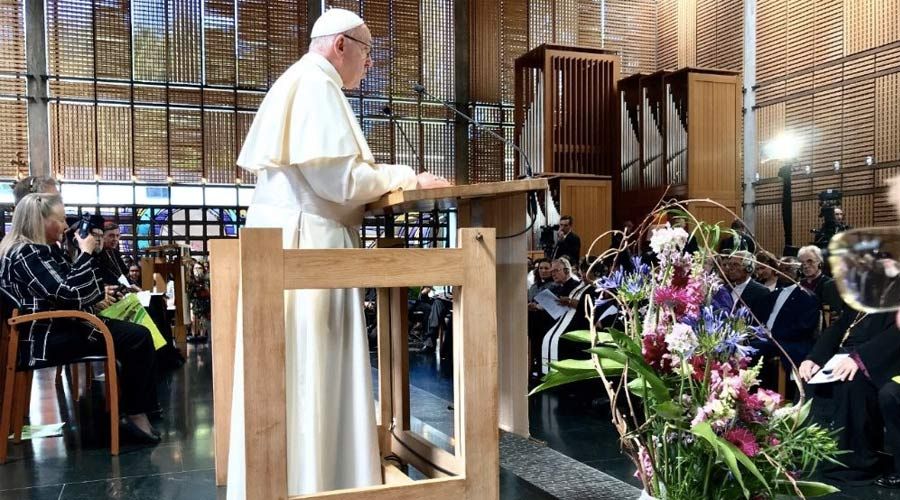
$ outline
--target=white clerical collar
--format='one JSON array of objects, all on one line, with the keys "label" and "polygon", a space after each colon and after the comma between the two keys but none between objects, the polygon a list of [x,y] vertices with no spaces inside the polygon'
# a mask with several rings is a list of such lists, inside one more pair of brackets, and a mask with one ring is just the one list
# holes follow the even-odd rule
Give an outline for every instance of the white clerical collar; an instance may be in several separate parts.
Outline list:
[{"label": "white clerical collar", "polygon": [[326,59],[325,57],[311,52],[304,55],[303,59],[322,69],[331,80],[340,87],[343,87],[343,80],[331,62]]}]

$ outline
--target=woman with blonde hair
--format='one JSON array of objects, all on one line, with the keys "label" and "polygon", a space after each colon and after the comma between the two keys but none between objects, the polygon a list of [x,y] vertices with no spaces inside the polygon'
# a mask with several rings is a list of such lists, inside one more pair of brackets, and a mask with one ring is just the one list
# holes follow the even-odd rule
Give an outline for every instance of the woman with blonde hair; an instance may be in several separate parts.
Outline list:
[{"label": "woman with blonde hair", "polygon": [[[94,313],[94,306],[105,300],[104,289],[99,279],[95,252],[98,242],[93,236],[73,235],[79,251],[71,262],[58,244],[67,229],[64,207],[60,196],[51,194],[29,194],[20,201],[13,214],[11,229],[0,243],[0,287],[18,302],[19,308],[27,313],[71,309]],[[150,332],[143,326],[102,317],[112,335],[117,360],[120,364],[121,409],[126,416],[122,421],[123,427],[139,440],[157,444],[161,439],[145,415],[157,407],[153,380],[155,356]],[[105,352],[101,334],[87,323],[77,320],[55,319],[34,322],[24,327],[19,347],[22,362],[34,369]]]}]

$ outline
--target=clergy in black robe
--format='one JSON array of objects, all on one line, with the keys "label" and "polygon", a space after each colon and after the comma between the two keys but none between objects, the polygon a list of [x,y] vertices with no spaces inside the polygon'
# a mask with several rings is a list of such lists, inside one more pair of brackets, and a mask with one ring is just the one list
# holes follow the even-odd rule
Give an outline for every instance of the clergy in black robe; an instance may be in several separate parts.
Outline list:
[{"label": "clergy in black robe", "polygon": [[[861,318],[853,311],[846,313],[822,334],[807,359],[821,368],[835,353],[848,353],[858,367],[853,379],[833,384],[834,409],[829,424],[833,429],[842,429],[838,436],[838,447],[851,452],[838,458],[846,467],[832,467],[824,471],[829,478],[850,481],[862,481],[874,479],[880,474],[878,453],[886,447],[896,453],[900,452],[900,417],[897,413],[897,383],[890,379],[900,373],[900,333],[895,323],[895,313],[871,314]],[[884,408],[895,413],[884,414]]]}]

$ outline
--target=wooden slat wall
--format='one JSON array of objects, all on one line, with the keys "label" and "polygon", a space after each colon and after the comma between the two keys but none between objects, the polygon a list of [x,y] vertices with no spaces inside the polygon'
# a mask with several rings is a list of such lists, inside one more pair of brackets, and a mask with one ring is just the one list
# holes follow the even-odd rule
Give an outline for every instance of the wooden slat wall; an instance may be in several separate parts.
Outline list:
[{"label": "wooden slat wall", "polygon": [[27,161],[28,155],[26,104],[25,65],[25,40],[23,10],[23,0],[10,0],[0,3],[0,22],[4,28],[3,35],[0,39],[0,123],[3,123],[4,133],[0,135],[0,178],[14,178],[17,174],[17,168],[12,161]]},{"label": "wooden slat wall", "polygon": [[[885,180],[899,172],[900,152],[900,0],[760,0],[757,5],[757,127],[760,146],[785,129],[800,136],[805,143],[797,163],[801,166],[810,165],[813,175],[795,175],[793,179],[794,213],[794,242],[799,245],[811,241],[809,230],[821,226],[815,195],[824,189],[837,188],[843,190],[846,219],[853,226],[896,224],[896,213],[887,203]],[[763,180],[756,184],[758,238],[769,249],[780,250],[782,244],[780,224],[781,182],[775,178],[779,164],[760,163],[759,173]],[[872,156],[875,164],[870,167],[865,164],[867,156]],[[834,172],[834,161],[840,161],[840,171]]]},{"label": "wooden slat wall", "polygon": [[84,179],[195,182],[233,183],[238,177],[251,184],[254,177],[238,170],[234,162],[253,114],[266,90],[306,49],[306,0],[244,1],[203,0],[48,0],[47,5],[48,62],[50,77],[50,124],[52,168],[65,179]]},{"label": "wooden slat wall", "polygon": [[672,70],[688,66],[723,69],[741,72],[743,68],[743,16],[744,2],[740,0],[658,0],[657,5],[658,10],[657,49],[657,70]]}]

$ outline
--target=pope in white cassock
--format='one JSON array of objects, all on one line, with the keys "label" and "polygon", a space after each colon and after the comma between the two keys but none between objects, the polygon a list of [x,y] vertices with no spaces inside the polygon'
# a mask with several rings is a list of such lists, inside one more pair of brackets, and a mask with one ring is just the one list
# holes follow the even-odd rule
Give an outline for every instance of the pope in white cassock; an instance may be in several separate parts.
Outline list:
[{"label": "pope in white cassock", "polygon": [[[416,175],[409,166],[376,164],[342,88],[357,89],[369,66],[372,36],[360,17],[343,9],[330,9],[319,18],[312,28],[310,50],[274,83],[258,110],[237,163],[258,175],[254,196],[247,215],[247,227],[282,227],[284,248],[357,248],[364,205],[393,190],[447,186],[447,181],[429,174]],[[299,290],[285,293],[287,438],[288,495],[382,484],[381,469],[377,442],[371,377],[361,289]],[[228,499],[245,499],[245,455],[243,378],[243,334],[239,331],[237,339],[228,474]]]}]

